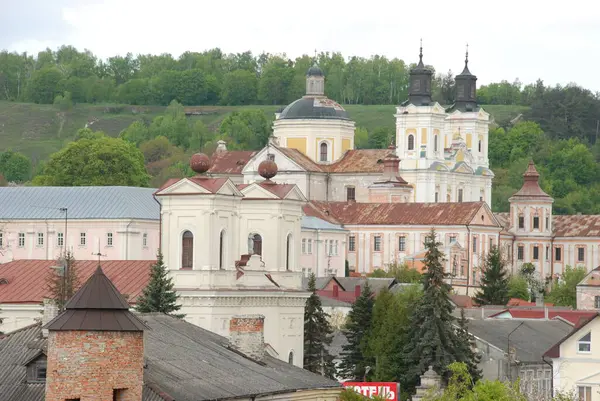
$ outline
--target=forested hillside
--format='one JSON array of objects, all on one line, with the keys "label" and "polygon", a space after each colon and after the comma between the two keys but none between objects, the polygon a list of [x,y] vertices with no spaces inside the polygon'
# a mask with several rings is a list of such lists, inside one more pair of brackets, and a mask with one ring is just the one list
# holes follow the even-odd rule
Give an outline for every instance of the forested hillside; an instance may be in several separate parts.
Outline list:
[{"label": "forested hillside", "polygon": [[[33,55],[0,52],[0,186],[7,181],[30,182],[40,185],[82,185],[99,181],[94,177],[69,176],[60,169],[60,163],[66,163],[78,152],[117,152],[134,164],[141,160],[149,175],[136,168],[140,177],[104,181],[125,185],[159,185],[164,179],[188,173],[185,161],[192,152],[199,150],[210,152],[218,139],[225,139],[231,149],[256,149],[262,147],[271,131],[270,123],[276,110],[304,94],[305,73],[314,59],[306,55],[292,60],[283,55],[224,54],[218,48],[199,53],[186,52],[177,58],[167,55],[116,56],[102,61],[89,52],[64,46],[55,51],[49,50]],[[540,80],[534,84],[523,85],[517,80],[483,85],[478,90],[478,100],[493,117],[490,139],[490,162],[496,176],[494,184],[494,210],[507,210],[507,198],[520,187],[522,171],[527,160],[533,157],[543,175],[542,186],[556,198],[556,210],[561,213],[600,213],[600,151],[596,142],[600,125],[600,97],[576,85],[549,87]],[[394,138],[394,107],[407,97],[409,64],[402,60],[373,56],[369,58],[323,53],[315,57],[326,75],[326,94],[343,104],[356,122],[356,145],[360,148],[386,147]],[[434,99],[442,104],[452,104],[454,95],[453,72],[435,75],[433,86]],[[129,147],[121,147],[120,140],[130,143]]]}]

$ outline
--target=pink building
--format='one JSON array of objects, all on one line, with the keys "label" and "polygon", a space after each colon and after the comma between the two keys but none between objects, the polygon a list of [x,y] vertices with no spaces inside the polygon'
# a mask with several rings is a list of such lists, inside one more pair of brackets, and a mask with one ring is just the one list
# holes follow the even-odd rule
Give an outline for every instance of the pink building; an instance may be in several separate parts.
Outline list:
[{"label": "pink building", "polygon": [[76,260],[89,260],[98,259],[98,253],[103,260],[151,260],[155,259],[159,244],[159,229],[160,207],[153,197],[155,189],[128,187],[9,187],[0,189],[0,263],[23,259],[52,260],[57,259],[66,249],[72,251]]}]

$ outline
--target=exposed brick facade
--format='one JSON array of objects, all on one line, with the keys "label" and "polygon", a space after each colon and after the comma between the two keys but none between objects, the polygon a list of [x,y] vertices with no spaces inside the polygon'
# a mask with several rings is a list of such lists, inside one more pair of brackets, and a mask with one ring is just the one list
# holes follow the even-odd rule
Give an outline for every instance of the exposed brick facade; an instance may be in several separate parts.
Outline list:
[{"label": "exposed brick facade", "polygon": [[264,316],[260,315],[242,315],[232,317],[230,321],[230,333],[232,345],[251,358],[261,361],[265,355],[264,332]]},{"label": "exposed brick facade", "polygon": [[48,338],[48,344],[46,390],[46,401],[62,401],[72,399],[79,399],[83,401],[102,401],[113,400],[113,391],[117,389],[126,389],[118,393],[119,401],[142,401],[143,371],[143,332],[57,331],[50,331]]}]

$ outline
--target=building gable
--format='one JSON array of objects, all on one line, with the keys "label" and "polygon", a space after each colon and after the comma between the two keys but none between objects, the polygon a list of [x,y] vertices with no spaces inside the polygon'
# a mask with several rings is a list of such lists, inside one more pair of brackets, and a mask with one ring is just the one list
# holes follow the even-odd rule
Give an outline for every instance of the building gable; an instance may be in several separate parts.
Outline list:
[{"label": "building gable", "polygon": [[284,198],[284,199],[289,200],[295,200],[302,201],[306,202],[307,201],[306,197],[302,194],[301,190],[296,186],[293,187],[288,193]]},{"label": "building gable", "polygon": [[269,191],[262,187],[257,183],[253,183],[243,188],[241,191],[245,198],[262,199],[281,199],[270,191]]},{"label": "building gable", "polygon": [[484,203],[474,215],[469,224],[472,225],[497,226],[501,226],[498,222],[492,212],[487,205]]},{"label": "building gable", "polygon": [[158,196],[166,195],[189,194],[208,194],[212,192],[186,178],[185,178],[178,181],[163,189],[159,190],[156,194]]},{"label": "building gable", "polygon": [[297,163],[281,151],[281,150],[274,146],[268,146],[256,153],[245,166],[242,171],[243,175],[257,173],[259,164],[263,161],[267,159],[267,152],[271,154],[277,166],[279,171],[298,172],[306,172],[306,169]]}]

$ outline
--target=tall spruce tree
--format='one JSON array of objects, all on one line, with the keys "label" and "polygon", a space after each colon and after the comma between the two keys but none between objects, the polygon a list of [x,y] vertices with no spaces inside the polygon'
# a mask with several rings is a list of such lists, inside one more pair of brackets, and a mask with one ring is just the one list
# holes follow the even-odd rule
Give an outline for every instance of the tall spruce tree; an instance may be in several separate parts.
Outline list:
[{"label": "tall spruce tree", "polygon": [[475,351],[476,347],[475,338],[468,332],[468,322],[463,308],[461,308],[460,314],[460,318],[458,321],[457,334],[460,341],[461,353],[463,356],[462,360],[465,364],[472,379],[474,385],[482,376],[482,372],[478,365],[481,360],[481,355]]},{"label": "tall spruce tree", "polygon": [[143,313],[158,312],[172,315],[182,319],[185,315],[172,313],[179,310],[182,306],[177,304],[177,294],[173,289],[174,285],[163,262],[163,255],[159,250],[156,263],[152,265],[150,275],[150,280],[148,284],[144,289],[142,295],[138,298],[136,306],[137,311]]},{"label": "tall spruce tree", "polygon": [[446,376],[448,364],[457,361],[463,361],[462,348],[454,326],[456,319],[452,314],[453,306],[449,297],[451,287],[445,280],[448,276],[443,267],[444,256],[440,249],[441,243],[437,241],[435,231],[432,229],[425,239],[426,254],[424,263],[427,269],[423,277],[423,295],[413,311],[408,331],[408,341],[403,348],[406,370],[400,377],[401,384],[407,391],[413,391],[421,375],[431,366],[439,375]]},{"label": "tall spruce tree", "polygon": [[374,368],[374,361],[373,357],[369,356],[367,351],[369,335],[371,328],[371,322],[374,303],[373,298],[373,294],[367,282],[366,282],[359,297],[355,301],[349,314],[347,323],[344,332],[348,343],[342,346],[342,360],[339,367],[339,372],[342,377],[361,381],[365,378],[367,366]]},{"label": "tall spruce tree", "polygon": [[311,293],[306,304],[304,316],[304,368],[314,373],[320,374],[330,378],[334,378],[336,371],[332,356],[325,347],[331,344],[333,330],[328,320],[328,315],[323,311],[320,299],[316,293],[316,278],[313,272],[309,278],[308,289]]},{"label": "tall spruce tree", "polygon": [[509,300],[509,279],[507,270],[505,268],[505,262],[498,247],[493,246],[490,250],[486,257],[482,272],[480,289],[475,295],[475,302],[480,305],[506,305]]}]

